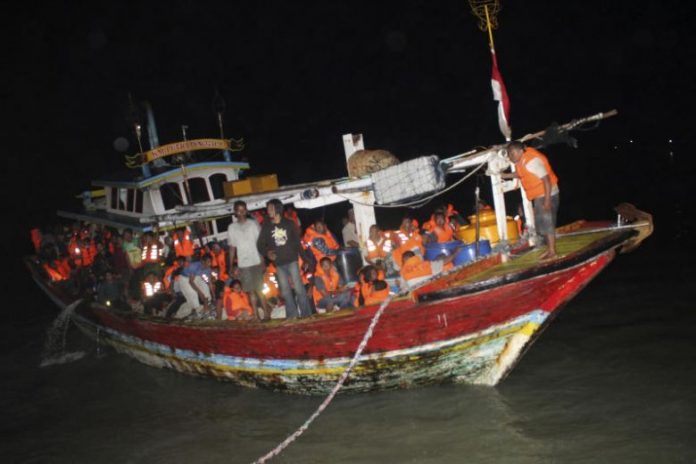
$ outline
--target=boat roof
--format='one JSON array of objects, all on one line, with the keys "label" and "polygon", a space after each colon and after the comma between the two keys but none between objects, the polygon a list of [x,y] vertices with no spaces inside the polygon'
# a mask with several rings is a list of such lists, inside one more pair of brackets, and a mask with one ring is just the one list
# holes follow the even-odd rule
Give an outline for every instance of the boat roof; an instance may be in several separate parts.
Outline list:
[{"label": "boat roof", "polygon": [[[92,181],[92,185],[102,187],[117,187],[141,189],[153,184],[165,181],[170,178],[176,177],[182,175],[182,166],[169,165],[161,168],[151,167],[153,174],[149,177],[144,177],[141,170],[137,169],[133,169],[128,171],[122,171],[106,175]],[[230,162],[224,161],[212,161],[208,162],[193,163],[185,165],[185,169],[187,173],[194,172],[198,170],[216,168],[231,168],[239,170],[249,169],[249,165],[247,162],[235,161]]]},{"label": "boat roof", "polygon": [[137,217],[131,217],[109,213],[103,210],[87,211],[82,211],[78,212],[65,210],[60,210],[56,212],[58,216],[68,219],[100,224],[120,229],[130,228],[135,232],[146,232],[154,230],[152,224],[144,223]]}]

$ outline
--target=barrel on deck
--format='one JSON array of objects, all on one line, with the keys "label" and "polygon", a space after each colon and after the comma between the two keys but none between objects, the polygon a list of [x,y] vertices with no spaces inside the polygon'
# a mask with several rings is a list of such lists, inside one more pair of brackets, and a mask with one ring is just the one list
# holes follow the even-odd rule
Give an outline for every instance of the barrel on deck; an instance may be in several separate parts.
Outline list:
[{"label": "barrel on deck", "polygon": [[343,279],[343,281],[347,283],[356,282],[358,270],[362,267],[363,263],[361,254],[359,248],[348,247],[350,248],[341,249],[336,256],[335,264],[339,274]]},{"label": "barrel on deck", "polygon": [[455,252],[457,248],[463,245],[463,242],[457,240],[453,241],[438,243],[430,243],[426,245],[425,250],[425,254],[424,258],[429,261],[435,260],[443,256],[450,256]]},{"label": "barrel on deck", "polygon": [[[459,266],[475,260],[477,259],[476,252],[476,242],[471,244],[465,245],[459,248],[454,258],[453,263],[455,266]],[[491,254],[491,246],[489,240],[479,240],[479,250],[478,257],[482,257]]]}]

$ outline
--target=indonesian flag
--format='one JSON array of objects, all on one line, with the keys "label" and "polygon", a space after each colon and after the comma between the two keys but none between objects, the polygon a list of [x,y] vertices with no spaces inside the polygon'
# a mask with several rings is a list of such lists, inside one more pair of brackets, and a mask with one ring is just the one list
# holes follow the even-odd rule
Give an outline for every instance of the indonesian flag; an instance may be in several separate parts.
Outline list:
[{"label": "indonesian flag", "polygon": [[508,95],[502,77],[498,68],[495,50],[491,48],[492,58],[492,72],[491,83],[493,92],[494,100],[498,101],[498,119],[501,132],[503,134],[507,141],[511,140],[511,130],[509,124],[509,116],[510,104]]}]

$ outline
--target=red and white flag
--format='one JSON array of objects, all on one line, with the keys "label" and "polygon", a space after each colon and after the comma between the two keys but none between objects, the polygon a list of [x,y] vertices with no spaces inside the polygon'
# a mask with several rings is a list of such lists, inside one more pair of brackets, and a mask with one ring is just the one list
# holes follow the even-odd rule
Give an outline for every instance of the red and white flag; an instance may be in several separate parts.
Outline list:
[{"label": "red and white flag", "polygon": [[509,123],[509,116],[510,104],[509,99],[502,77],[498,68],[495,50],[491,48],[492,58],[492,74],[491,83],[493,92],[494,100],[498,101],[498,119],[501,132],[503,134],[507,141],[511,140],[511,129]]}]

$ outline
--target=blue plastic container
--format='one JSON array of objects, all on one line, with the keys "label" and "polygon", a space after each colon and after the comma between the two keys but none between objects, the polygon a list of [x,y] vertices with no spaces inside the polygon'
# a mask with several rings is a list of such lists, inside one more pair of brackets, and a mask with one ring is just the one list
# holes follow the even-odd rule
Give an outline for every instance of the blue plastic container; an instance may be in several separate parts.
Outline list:
[{"label": "blue plastic container", "polygon": [[[476,245],[474,242],[473,244],[465,245],[459,248],[454,258],[453,263],[456,267],[470,262],[476,260]],[[491,248],[489,240],[479,240],[479,257],[485,256],[491,254]]]},{"label": "blue plastic container", "polygon": [[450,242],[436,243],[430,243],[426,245],[425,250],[425,260],[432,261],[437,259],[443,256],[448,256],[456,252],[456,249],[463,245],[463,242],[459,241],[448,241]]}]

